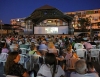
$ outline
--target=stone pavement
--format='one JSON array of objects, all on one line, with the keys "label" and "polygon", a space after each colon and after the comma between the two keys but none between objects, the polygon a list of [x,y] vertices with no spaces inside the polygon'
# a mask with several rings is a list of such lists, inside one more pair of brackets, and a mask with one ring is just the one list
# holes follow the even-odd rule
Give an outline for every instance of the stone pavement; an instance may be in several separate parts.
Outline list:
[{"label": "stone pavement", "polygon": [[4,67],[2,63],[0,63],[0,77],[6,77],[2,74],[4,74]]}]

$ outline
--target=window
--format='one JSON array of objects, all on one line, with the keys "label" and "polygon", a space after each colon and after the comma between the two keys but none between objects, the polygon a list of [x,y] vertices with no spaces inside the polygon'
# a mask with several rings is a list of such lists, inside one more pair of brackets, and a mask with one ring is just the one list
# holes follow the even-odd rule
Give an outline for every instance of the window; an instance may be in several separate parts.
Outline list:
[{"label": "window", "polygon": [[95,11],[95,13],[98,13],[98,11]]},{"label": "window", "polygon": [[98,17],[94,17],[94,20],[97,21],[98,21]]}]

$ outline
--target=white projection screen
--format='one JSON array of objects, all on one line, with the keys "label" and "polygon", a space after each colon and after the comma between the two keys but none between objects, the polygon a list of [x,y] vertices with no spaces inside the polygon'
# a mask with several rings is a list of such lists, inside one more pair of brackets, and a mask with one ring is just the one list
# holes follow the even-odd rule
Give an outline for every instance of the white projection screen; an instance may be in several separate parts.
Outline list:
[{"label": "white projection screen", "polygon": [[48,26],[42,27],[38,27],[40,26],[36,27],[35,25],[34,30],[34,34],[64,34],[62,33],[67,34],[68,34],[68,26],[63,26],[51,27],[46,27]]}]

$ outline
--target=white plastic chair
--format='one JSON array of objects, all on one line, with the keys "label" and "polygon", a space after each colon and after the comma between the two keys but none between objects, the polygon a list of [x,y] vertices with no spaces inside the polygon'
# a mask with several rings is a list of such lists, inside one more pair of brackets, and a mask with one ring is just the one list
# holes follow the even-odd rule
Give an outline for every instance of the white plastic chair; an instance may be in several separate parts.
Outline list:
[{"label": "white plastic chair", "polygon": [[30,55],[30,71],[33,67],[34,69],[34,64],[38,64],[40,67],[39,59],[40,55]]},{"label": "white plastic chair", "polygon": [[5,76],[8,77],[19,77],[19,76],[7,75]]},{"label": "white plastic chair", "polygon": [[98,45],[97,48],[100,49],[100,45]]},{"label": "white plastic chair", "polygon": [[10,45],[10,51],[13,52],[14,50],[18,50],[18,47],[15,45]]},{"label": "white plastic chair", "polygon": [[28,56],[26,56],[22,54],[20,54],[20,59],[19,63],[23,65],[24,65],[24,66],[27,70],[27,65],[26,65],[29,60]]},{"label": "white plastic chair", "polygon": [[2,61],[3,65],[4,66],[7,59],[8,55],[7,53],[1,53],[0,56],[0,64]]},{"label": "white plastic chair", "polygon": [[85,58],[83,59],[87,60],[87,50],[85,49],[79,49],[75,50],[77,55],[78,55],[79,58]]},{"label": "white plastic chair", "polygon": [[95,58],[94,62],[95,61],[97,61],[97,59],[99,63],[99,57],[100,49],[90,49],[90,60],[91,62],[91,58]]},{"label": "white plastic chair", "polygon": [[20,48],[21,52],[21,54],[26,54],[27,53],[27,49],[25,48]]},{"label": "white plastic chair", "polygon": [[92,49],[96,49],[96,45],[92,45]]}]

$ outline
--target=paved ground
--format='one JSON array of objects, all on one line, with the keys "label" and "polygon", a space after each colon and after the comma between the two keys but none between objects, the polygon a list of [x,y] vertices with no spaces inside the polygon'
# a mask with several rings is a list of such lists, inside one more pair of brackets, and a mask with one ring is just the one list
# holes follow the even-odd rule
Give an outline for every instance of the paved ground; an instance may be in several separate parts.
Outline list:
[{"label": "paved ground", "polygon": [[4,68],[2,63],[0,63],[0,77],[6,77],[2,74],[4,74]]},{"label": "paved ground", "polygon": [[[93,62],[94,65],[96,70],[99,74],[100,77],[100,64],[96,63],[98,62]],[[6,77],[2,74],[4,74],[4,68],[2,63],[0,63],[0,77]]]}]

